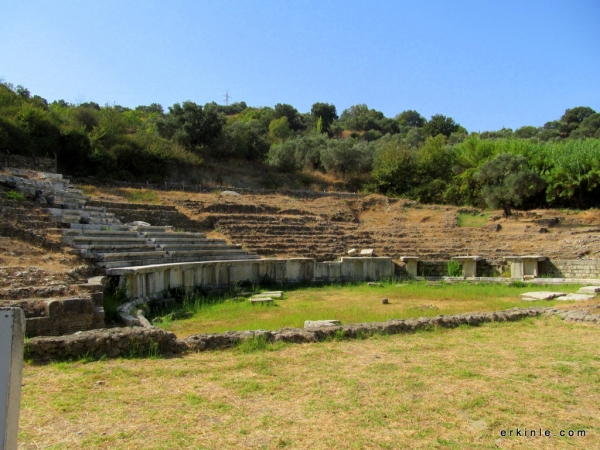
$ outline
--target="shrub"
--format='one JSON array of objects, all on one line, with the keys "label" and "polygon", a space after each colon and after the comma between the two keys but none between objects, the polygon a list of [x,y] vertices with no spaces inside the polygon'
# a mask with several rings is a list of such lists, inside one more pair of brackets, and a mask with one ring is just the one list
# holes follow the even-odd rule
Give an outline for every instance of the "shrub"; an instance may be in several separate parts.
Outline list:
[{"label": "shrub", "polygon": [[458,277],[462,276],[462,268],[461,264],[457,261],[449,261],[447,265],[447,268],[448,276],[454,277]]},{"label": "shrub", "polygon": [[5,193],[6,198],[10,200],[23,201],[25,200],[25,196],[22,194],[16,191],[9,191]]}]

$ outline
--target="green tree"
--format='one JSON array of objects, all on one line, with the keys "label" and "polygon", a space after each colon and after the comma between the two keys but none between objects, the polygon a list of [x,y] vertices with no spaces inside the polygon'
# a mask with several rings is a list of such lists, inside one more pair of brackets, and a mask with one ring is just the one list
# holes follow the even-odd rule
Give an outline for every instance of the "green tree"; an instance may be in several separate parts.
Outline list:
[{"label": "green tree", "polygon": [[289,126],[293,131],[298,131],[304,128],[303,120],[297,110],[292,105],[286,104],[276,104],[274,109],[275,111],[275,118],[278,119],[283,117],[287,117]]},{"label": "green tree", "polygon": [[596,113],[596,111],[589,107],[575,107],[577,108],[567,109],[561,118],[560,121],[567,124],[576,123],[574,124],[579,124],[587,117],[591,115]]},{"label": "green tree", "polygon": [[157,120],[157,128],[160,135],[168,139],[171,139],[189,148],[196,148],[213,143],[221,134],[226,120],[225,114],[219,113],[214,106],[208,105],[205,108],[190,101],[187,101],[182,104],[176,103],[171,107],[169,107],[169,114]]},{"label": "green tree", "polygon": [[537,127],[531,126],[525,126],[518,128],[514,133],[514,137],[522,139],[526,139],[534,137],[538,134],[539,131]]},{"label": "green tree", "polygon": [[373,187],[376,191],[387,195],[404,196],[409,196],[417,184],[417,172],[416,153],[411,147],[404,143],[398,135],[394,136],[386,135],[377,142],[375,152],[372,171]]},{"label": "green tree", "polygon": [[401,126],[404,126],[422,128],[426,124],[427,120],[416,111],[414,110],[406,110],[396,116],[396,118]]},{"label": "green tree", "polygon": [[600,138],[600,113],[595,113],[584,118],[581,122],[578,128],[571,133],[569,137],[573,139],[577,139],[590,138],[594,137],[596,138]]},{"label": "green tree", "polygon": [[453,119],[440,114],[435,114],[423,127],[425,135],[434,137],[440,134],[449,137],[453,133],[458,131],[460,127]]},{"label": "green tree", "polygon": [[320,117],[321,121],[321,132],[328,132],[332,123],[339,118],[338,117],[335,105],[326,103],[317,102],[312,105],[311,110],[312,121],[316,124]]},{"label": "green tree", "polygon": [[494,158],[483,163],[476,175],[477,179],[483,183],[482,194],[488,205],[493,208],[503,208],[505,218],[511,215],[511,208],[522,205],[527,200],[545,189],[546,183],[538,174],[528,169],[526,156],[520,155],[515,155],[507,153],[501,153]]},{"label": "green tree", "polygon": [[269,126],[269,140],[272,142],[282,142],[290,137],[292,133],[287,116],[283,116],[279,118],[272,120]]}]

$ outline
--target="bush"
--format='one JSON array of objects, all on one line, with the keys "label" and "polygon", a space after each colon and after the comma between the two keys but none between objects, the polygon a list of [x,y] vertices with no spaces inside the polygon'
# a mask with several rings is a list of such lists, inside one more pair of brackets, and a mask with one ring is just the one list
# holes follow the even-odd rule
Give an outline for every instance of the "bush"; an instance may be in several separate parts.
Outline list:
[{"label": "bush", "polygon": [[453,277],[458,277],[462,276],[462,268],[461,264],[457,261],[449,261],[447,265],[447,268],[448,276]]},{"label": "bush", "polygon": [[23,201],[25,200],[25,196],[23,194],[16,191],[9,191],[5,193],[6,198],[10,200]]}]

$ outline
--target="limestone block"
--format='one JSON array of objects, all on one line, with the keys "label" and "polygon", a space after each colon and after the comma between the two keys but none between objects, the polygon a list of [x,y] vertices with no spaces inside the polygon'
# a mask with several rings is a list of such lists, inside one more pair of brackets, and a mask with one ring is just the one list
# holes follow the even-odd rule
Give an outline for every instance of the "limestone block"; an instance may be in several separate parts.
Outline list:
[{"label": "limestone block", "polygon": [[528,301],[545,300],[549,300],[554,299],[558,297],[566,295],[565,293],[559,292],[555,292],[542,291],[538,292],[532,292],[524,293],[520,295],[521,300]]},{"label": "limestone block", "polygon": [[350,249],[347,253],[348,255],[352,257],[352,256],[356,256],[357,254],[357,250],[355,249]]},{"label": "limestone block", "polygon": [[250,299],[250,303],[256,304],[269,303],[273,303],[273,299],[270,297],[264,297],[254,298],[254,297]]},{"label": "limestone block", "polygon": [[268,292],[263,292],[254,296],[255,297],[262,296],[275,298],[279,298],[279,299],[283,297],[283,291],[266,291]]},{"label": "limestone block", "polygon": [[338,326],[342,323],[338,320],[306,320],[304,323],[304,329],[311,328],[325,327]]},{"label": "limestone block", "polygon": [[360,253],[360,256],[371,257],[373,256],[373,249],[362,249]]},{"label": "limestone block", "polygon": [[595,298],[595,295],[591,295],[575,293],[571,293],[566,295],[558,297],[554,300],[565,301],[582,301],[591,300]]},{"label": "limestone block", "polygon": [[600,286],[584,286],[586,287],[581,287],[578,291],[578,293],[582,294],[595,295],[599,292],[600,292]]}]

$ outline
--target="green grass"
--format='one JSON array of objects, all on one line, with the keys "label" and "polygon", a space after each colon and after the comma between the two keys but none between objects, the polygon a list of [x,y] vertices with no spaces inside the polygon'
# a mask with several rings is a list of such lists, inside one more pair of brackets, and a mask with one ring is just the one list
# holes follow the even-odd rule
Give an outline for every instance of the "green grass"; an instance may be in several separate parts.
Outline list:
[{"label": "green grass", "polygon": [[129,202],[133,203],[154,204],[160,204],[161,201],[156,191],[143,189],[138,190],[136,189],[120,189],[120,195],[126,198]]},{"label": "green grass", "polygon": [[[173,307],[193,312],[193,317],[179,320],[168,320],[157,325],[184,337],[190,334],[261,329],[272,330],[287,327],[302,328],[305,320],[337,319],[345,323],[384,321],[394,318],[413,318],[507,309],[512,307],[551,306],[565,303],[553,301],[524,302],[519,299],[519,294],[530,291],[545,290],[558,290],[562,292],[574,292],[580,287],[573,285],[555,287],[533,286],[522,283],[515,286],[503,284],[443,283],[439,286],[429,286],[424,282],[405,283],[399,286],[391,282],[379,287],[371,287],[366,284],[300,288],[286,290],[284,299],[269,305],[252,304],[248,301],[234,301],[225,297],[217,298],[189,298],[184,304]],[[381,298],[388,298],[389,304],[384,306],[381,302]]]},{"label": "green grass", "polygon": [[481,228],[487,223],[489,218],[489,214],[485,214],[482,216],[463,213],[459,213],[457,216],[457,225],[460,227],[466,227]]},{"label": "green grass", "polygon": [[[365,339],[322,342],[309,345],[286,345],[272,351],[238,350],[194,353],[172,358],[107,360],[83,363],[79,361],[24,365],[18,448],[93,449],[241,449],[252,448],[335,449],[457,448],[474,449],[515,448],[600,448],[600,419],[596,411],[600,396],[600,347],[596,325],[564,322],[556,317],[543,317],[518,321]],[[501,437],[501,431],[524,427],[558,430],[586,430],[586,437],[548,438]],[[264,347],[259,341],[252,347]]]}]

